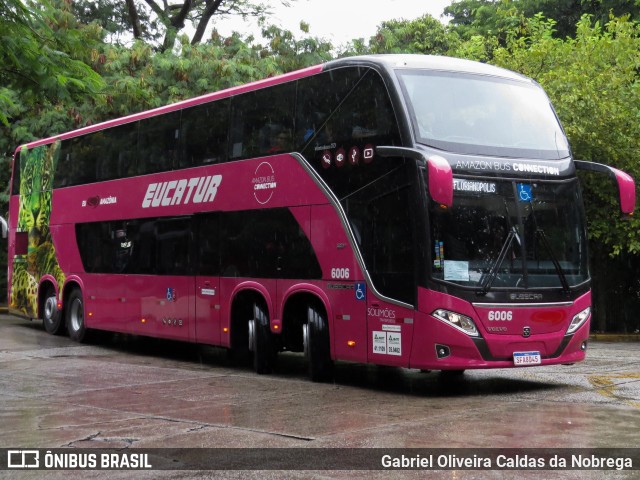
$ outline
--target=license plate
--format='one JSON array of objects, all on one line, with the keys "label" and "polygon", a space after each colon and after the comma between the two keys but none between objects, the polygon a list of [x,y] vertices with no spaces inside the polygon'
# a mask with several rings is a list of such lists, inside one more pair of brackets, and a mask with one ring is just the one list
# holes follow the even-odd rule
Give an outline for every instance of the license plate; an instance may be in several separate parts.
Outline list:
[{"label": "license plate", "polygon": [[536,351],[532,351],[528,352],[514,352],[513,355],[514,363],[516,366],[537,365],[541,364],[541,357],[540,352]]}]

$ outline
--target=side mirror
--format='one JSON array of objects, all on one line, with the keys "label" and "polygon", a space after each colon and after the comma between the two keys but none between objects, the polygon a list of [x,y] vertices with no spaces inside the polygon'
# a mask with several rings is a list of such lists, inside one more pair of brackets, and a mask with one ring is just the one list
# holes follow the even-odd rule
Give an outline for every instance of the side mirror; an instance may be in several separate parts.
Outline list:
[{"label": "side mirror", "polygon": [[622,171],[603,164],[587,161],[575,160],[574,162],[577,169],[581,170],[592,171],[606,174],[617,182],[619,194],[620,207],[622,212],[627,215],[632,215],[635,209],[636,199],[635,183],[632,177]]},{"label": "side mirror", "polygon": [[381,146],[376,148],[376,152],[381,156],[385,157],[396,156],[402,156],[412,158],[426,166],[428,178],[428,187],[430,196],[435,202],[448,207],[452,207],[453,203],[453,174],[451,166],[444,158],[437,155],[433,155],[426,158],[422,151],[403,147]]},{"label": "side mirror", "polygon": [[434,154],[427,159],[428,177],[428,186],[430,195],[435,202],[448,207],[452,207],[453,203],[453,173],[450,164],[443,158]]}]

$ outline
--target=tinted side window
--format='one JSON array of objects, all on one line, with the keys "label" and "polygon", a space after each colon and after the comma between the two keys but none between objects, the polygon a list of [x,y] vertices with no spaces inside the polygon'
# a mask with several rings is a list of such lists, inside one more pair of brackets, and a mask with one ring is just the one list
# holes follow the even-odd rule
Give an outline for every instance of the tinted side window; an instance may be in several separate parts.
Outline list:
[{"label": "tinted side window", "polygon": [[113,261],[114,255],[114,245],[111,238],[111,231],[109,222],[98,223],[76,224],[76,237],[81,257],[85,272],[92,273],[113,273],[114,269]]},{"label": "tinted side window", "polygon": [[309,143],[314,146],[323,145],[330,139],[325,125],[328,119],[341,104],[357,83],[360,78],[367,70],[359,68],[341,68],[299,80],[296,107],[296,134],[295,141],[296,149],[301,150]]},{"label": "tinted side window", "polygon": [[155,234],[156,219],[144,219],[124,222],[112,222],[116,237],[120,237],[124,233],[123,241],[121,239],[120,245],[129,245],[129,250],[123,249],[123,252],[118,252],[121,258],[115,258],[118,264],[123,263],[123,268],[117,270],[122,273],[141,274],[154,274],[159,273],[157,269],[157,244]]},{"label": "tinted side window", "polygon": [[409,162],[398,158],[385,160],[391,165],[396,165],[393,169],[343,201],[352,229],[361,248],[365,263],[375,286],[383,295],[409,303],[415,302],[415,266],[416,260],[413,224],[411,213],[417,209],[413,206],[414,198],[411,170]]},{"label": "tinted side window", "polygon": [[271,209],[267,210],[232,212],[221,214],[220,220],[221,256],[221,275],[231,277],[286,278],[321,278],[321,269],[308,239],[293,216],[288,209]]},{"label": "tinted side window", "polygon": [[165,171],[173,169],[178,166],[179,156],[180,115],[179,111],[145,119],[140,121],[139,129],[138,152],[138,174],[144,174]]},{"label": "tinted side window", "polygon": [[54,188],[56,188],[124,177],[136,174],[135,165],[135,157],[137,150],[137,123],[131,123],[63,141],[54,181]]},{"label": "tinted side window", "polygon": [[189,274],[190,252],[190,232],[191,222],[187,219],[141,219],[133,220],[89,223],[76,225],[76,236],[79,250],[85,271],[91,273],[184,275]]},{"label": "tinted side window", "polygon": [[96,181],[96,166],[99,160],[96,156],[99,154],[93,143],[91,136],[73,138],[62,142],[61,152],[56,172],[54,183],[54,187],[59,187],[82,184],[83,183],[91,183]]},{"label": "tinted side window", "polygon": [[219,236],[219,214],[215,213],[208,213],[199,217],[198,226],[198,241],[196,242],[198,247],[198,257],[196,270],[199,275],[212,276],[218,276],[220,271]]},{"label": "tinted side window", "polygon": [[232,105],[230,140],[230,159],[239,159],[291,151],[292,147],[293,119],[293,111],[295,99],[295,81],[274,87],[243,94],[232,98]]},{"label": "tinted side window", "polygon": [[183,167],[222,162],[226,161],[228,146],[228,128],[230,99],[225,99],[218,101],[197,106],[183,110],[182,115],[182,127],[184,154],[181,164]]},{"label": "tinted side window", "polygon": [[[340,79],[337,73],[334,82],[328,84],[327,90],[334,88],[340,91],[345,91],[345,97],[339,99],[339,95],[331,95],[332,99],[338,102],[315,134],[305,146],[303,153],[312,166],[323,178],[338,197],[342,198],[366,185],[394,167],[387,163],[380,164],[380,160],[375,155],[376,146],[401,144],[399,130],[389,95],[381,78],[374,70],[367,70],[357,81],[350,90],[346,91],[345,82],[349,77]],[[299,89],[299,98],[308,95],[307,88],[312,84],[306,84],[301,79]]]},{"label": "tinted side window", "polygon": [[136,174],[136,164],[138,132],[138,123],[136,122],[111,128],[94,134],[96,136],[100,137],[100,142],[97,142],[99,150],[99,161],[97,175],[97,180],[108,180],[132,176]]},{"label": "tinted side window", "polygon": [[190,233],[191,221],[184,219],[163,219],[156,222],[155,231],[156,255],[157,273],[169,275],[185,275],[189,273],[190,255],[190,243],[191,235]]}]

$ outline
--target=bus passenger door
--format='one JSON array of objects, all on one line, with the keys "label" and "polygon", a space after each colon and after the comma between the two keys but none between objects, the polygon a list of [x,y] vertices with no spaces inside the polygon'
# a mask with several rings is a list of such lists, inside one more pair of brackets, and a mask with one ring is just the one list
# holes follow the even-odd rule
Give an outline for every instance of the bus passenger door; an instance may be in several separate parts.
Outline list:
[{"label": "bus passenger door", "polygon": [[411,306],[415,301],[415,269],[417,256],[414,238],[414,229],[415,219],[411,217],[417,209],[412,199],[414,191],[410,182],[401,171],[385,177],[386,184],[379,185],[377,189],[364,195],[362,247],[363,254],[371,280],[377,291],[367,295],[368,359],[370,363],[407,367],[409,363],[413,327],[414,311]]},{"label": "bus passenger door", "polygon": [[195,285],[195,340],[199,343],[219,345],[221,340],[220,323],[220,310],[221,306],[219,268],[219,216],[214,212],[197,216],[195,241],[197,254]]}]

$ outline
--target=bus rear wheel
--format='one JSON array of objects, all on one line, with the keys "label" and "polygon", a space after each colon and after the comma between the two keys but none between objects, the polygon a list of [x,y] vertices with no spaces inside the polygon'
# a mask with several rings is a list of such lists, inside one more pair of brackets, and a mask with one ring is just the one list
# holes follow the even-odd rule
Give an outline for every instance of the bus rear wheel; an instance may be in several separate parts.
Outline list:
[{"label": "bus rear wheel", "polygon": [[57,306],[57,299],[53,288],[49,287],[46,292],[44,298],[44,302],[42,315],[43,323],[46,332],[53,335],[60,335],[64,329],[64,324],[63,317]]},{"label": "bus rear wheel", "polygon": [[333,363],[330,356],[330,346],[328,325],[326,317],[318,308],[311,306],[308,308],[307,323],[303,325],[303,337],[305,357],[308,359],[308,370],[310,379],[315,382],[329,381],[333,375]]},{"label": "bus rear wheel", "polygon": [[269,318],[264,307],[257,303],[253,304],[253,319],[249,320],[249,348],[253,353],[253,362],[254,370],[259,374],[267,374],[272,372],[275,364],[277,353],[274,346],[270,328]]},{"label": "bus rear wheel", "polygon": [[74,288],[71,292],[67,300],[67,304],[65,309],[66,325],[70,338],[75,341],[79,342],[83,342],[87,333],[84,317],[84,307],[82,294],[79,288]]}]

